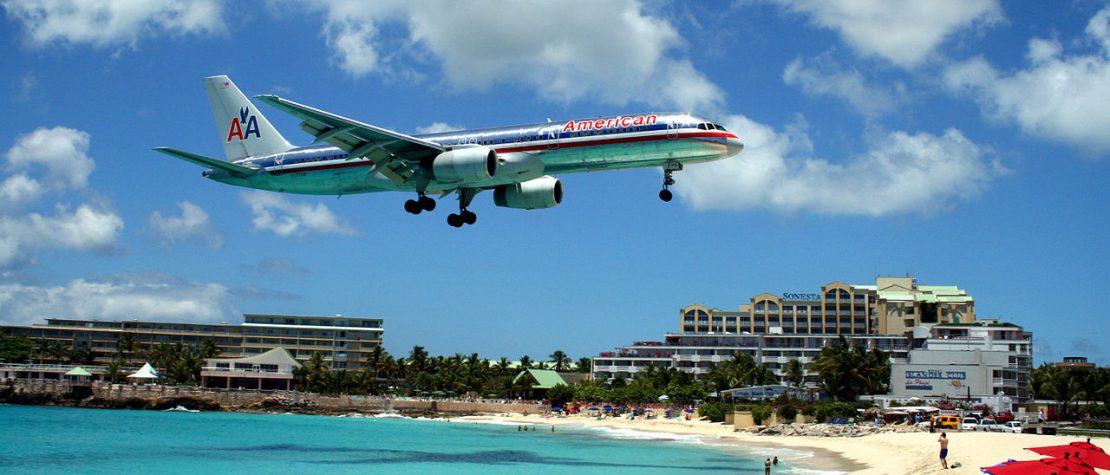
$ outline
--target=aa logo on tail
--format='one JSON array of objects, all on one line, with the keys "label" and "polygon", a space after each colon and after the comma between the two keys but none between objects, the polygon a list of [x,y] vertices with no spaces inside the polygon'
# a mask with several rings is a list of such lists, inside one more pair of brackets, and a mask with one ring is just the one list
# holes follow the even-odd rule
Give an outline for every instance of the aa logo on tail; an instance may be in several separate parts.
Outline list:
[{"label": "aa logo on tail", "polygon": [[255,138],[260,138],[260,134],[255,114],[250,114],[248,107],[242,107],[239,112],[239,116],[232,119],[227,139],[227,143],[236,137],[240,140],[244,140],[253,134]]}]

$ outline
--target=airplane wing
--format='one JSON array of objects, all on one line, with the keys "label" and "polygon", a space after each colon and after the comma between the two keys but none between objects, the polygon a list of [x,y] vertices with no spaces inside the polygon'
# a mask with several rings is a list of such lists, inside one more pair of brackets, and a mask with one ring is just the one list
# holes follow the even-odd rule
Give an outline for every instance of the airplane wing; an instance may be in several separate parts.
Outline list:
[{"label": "airplane wing", "polygon": [[206,167],[225,171],[235,176],[248,176],[258,172],[258,170],[246,167],[218,159],[167,147],[157,147],[153,150]]},{"label": "airplane wing", "polygon": [[365,157],[374,162],[373,171],[380,172],[399,185],[409,182],[418,172],[420,160],[424,158],[433,157],[447,149],[439,144],[371,125],[363,123],[272,95],[260,95],[255,98],[302,120],[301,128],[316,138],[314,142],[327,142],[348,152],[348,160]]}]

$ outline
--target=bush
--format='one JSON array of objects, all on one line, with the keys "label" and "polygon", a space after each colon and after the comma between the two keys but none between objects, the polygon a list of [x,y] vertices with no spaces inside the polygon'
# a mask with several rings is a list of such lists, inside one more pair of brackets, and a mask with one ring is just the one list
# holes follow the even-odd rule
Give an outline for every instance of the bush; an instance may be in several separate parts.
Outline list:
[{"label": "bush", "polygon": [[779,417],[781,422],[786,423],[793,422],[797,415],[798,411],[796,407],[790,404],[779,407],[777,413]]},{"label": "bush", "polygon": [[771,407],[768,405],[759,405],[752,408],[751,412],[753,419],[754,423],[758,425],[762,425],[765,421],[769,420],[772,413]]},{"label": "bush", "polygon": [[854,404],[843,402],[825,402],[818,404],[814,413],[818,422],[824,422],[834,418],[850,418],[855,417],[857,413]]},{"label": "bush", "polygon": [[563,406],[574,397],[574,390],[566,385],[564,384],[557,384],[547,391],[547,398],[551,401],[552,406],[559,407]]},{"label": "bush", "polygon": [[706,417],[712,422],[722,422],[725,420],[725,416],[733,411],[732,405],[719,402],[708,402],[700,405],[697,410],[700,417]]},{"label": "bush", "polygon": [[805,416],[809,416],[811,417],[815,415],[816,409],[816,404],[808,403],[810,404],[805,404],[802,408],[801,413]]}]

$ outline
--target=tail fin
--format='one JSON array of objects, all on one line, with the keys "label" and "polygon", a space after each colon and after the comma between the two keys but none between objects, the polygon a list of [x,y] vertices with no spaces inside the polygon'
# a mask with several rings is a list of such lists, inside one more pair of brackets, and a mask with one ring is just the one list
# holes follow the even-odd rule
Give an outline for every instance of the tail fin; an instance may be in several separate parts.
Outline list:
[{"label": "tail fin", "polygon": [[293,148],[241,92],[226,75],[206,77],[204,83],[228,161],[234,161],[252,156],[265,155],[282,152]]}]

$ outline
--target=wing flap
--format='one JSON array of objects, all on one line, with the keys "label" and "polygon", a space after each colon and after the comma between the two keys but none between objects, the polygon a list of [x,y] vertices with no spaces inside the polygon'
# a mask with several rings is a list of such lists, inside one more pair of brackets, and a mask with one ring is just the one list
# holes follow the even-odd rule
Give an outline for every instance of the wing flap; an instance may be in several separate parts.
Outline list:
[{"label": "wing flap", "polygon": [[257,169],[246,167],[218,159],[167,147],[157,147],[153,150],[209,168],[222,170],[236,176],[246,176],[258,173]]},{"label": "wing flap", "polygon": [[341,147],[357,148],[368,143],[376,143],[392,153],[406,160],[415,160],[445,151],[445,147],[438,144],[397,132],[367,124],[291,101],[272,95],[258,95],[257,99],[294,116],[302,120],[302,129],[320,139]]}]

